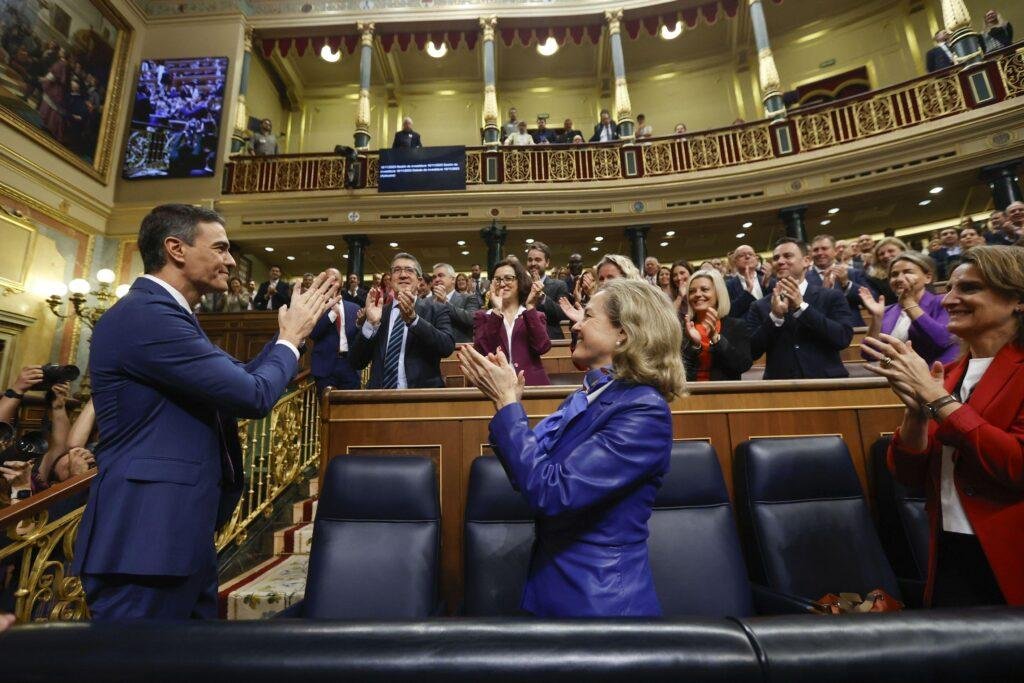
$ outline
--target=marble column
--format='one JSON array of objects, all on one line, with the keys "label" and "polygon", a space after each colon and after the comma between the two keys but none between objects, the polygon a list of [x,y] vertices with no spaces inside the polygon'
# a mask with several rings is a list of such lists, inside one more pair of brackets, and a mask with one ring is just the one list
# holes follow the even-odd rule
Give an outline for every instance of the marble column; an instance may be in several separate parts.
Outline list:
[{"label": "marble column", "polygon": [[980,178],[987,183],[991,191],[995,208],[1000,211],[1004,211],[1009,204],[1018,201],[1024,201],[1024,197],[1019,182],[1019,169],[1024,159],[1019,159],[983,167],[980,172]]},{"label": "marble column", "polygon": [[764,12],[761,0],[749,0],[749,8],[758,55],[759,67],[759,82],[765,116],[775,120],[780,120],[786,118],[786,111],[782,96],[781,83],[774,59],[770,44]]},{"label": "marble column", "polygon": [[483,109],[484,127],[483,140],[485,145],[490,146],[500,145],[501,141],[499,118],[496,93],[495,40],[496,17],[479,18],[479,24],[482,31],[482,50],[484,85],[484,104]]},{"label": "marble column", "polygon": [[944,27],[948,34],[947,43],[954,56],[956,64],[969,64],[979,61],[983,56],[981,37],[972,27],[970,14],[962,0],[942,0],[941,5]]},{"label": "marble column", "polygon": [[365,151],[368,147],[371,137],[369,130],[370,124],[370,112],[369,91],[371,78],[372,52],[374,29],[374,23],[365,23],[359,22],[357,28],[361,34],[360,61],[360,82],[359,97],[356,115],[356,129],[354,135],[354,144],[356,149]]},{"label": "marble column", "polygon": [[493,219],[490,225],[482,229],[479,234],[484,240],[487,247],[487,273],[491,272],[496,264],[503,259],[503,248],[505,240],[507,236],[507,230],[505,226],[499,226]]},{"label": "marble column", "polygon": [[633,226],[625,229],[625,235],[630,240],[631,252],[631,257],[634,263],[642,273],[647,256],[646,237],[650,229],[650,226]]},{"label": "marble column", "polygon": [[371,243],[367,235],[362,234],[344,236],[344,240],[349,245],[348,258],[348,265],[346,275],[357,274],[362,282],[364,271],[365,250]]},{"label": "marble column", "polygon": [[608,28],[615,85],[615,117],[619,127],[620,139],[631,140],[635,138],[635,126],[631,109],[631,104],[627,85],[621,31],[622,9],[605,11],[605,18]]},{"label": "marble column", "polygon": [[779,218],[783,221],[785,229],[785,235],[805,243],[808,241],[804,219],[807,208],[805,205],[783,208],[779,213]]},{"label": "marble column", "polygon": [[[250,26],[244,29],[244,49],[241,68],[239,91],[236,102],[236,112],[231,144],[231,152],[236,154],[244,150],[249,133],[248,128],[248,114],[246,102],[253,45],[253,30]],[[274,122],[276,126],[282,122]]]}]

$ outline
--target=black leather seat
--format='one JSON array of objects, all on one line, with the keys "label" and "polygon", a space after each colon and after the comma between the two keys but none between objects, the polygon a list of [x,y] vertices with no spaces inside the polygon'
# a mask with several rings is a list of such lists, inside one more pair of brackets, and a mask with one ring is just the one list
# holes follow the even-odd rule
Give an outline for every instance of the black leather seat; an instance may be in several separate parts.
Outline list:
[{"label": "black leather seat", "polygon": [[326,619],[413,619],[426,617],[436,613],[439,555],[440,521],[439,500],[435,465],[429,458],[401,456],[346,456],[333,457],[326,470],[315,520],[305,596],[299,616]]},{"label": "black leather seat", "polygon": [[496,457],[485,456],[474,459],[471,467],[468,486],[465,519],[465,584],[464,613],[469,616],[499,616],[521,614],[519,607],[528,572],[535,531],[534,517],[524,498],[513,489],[500,462]]},{"label": "black leather seat", "polygon": [[707,441],[678,441],[673,444],[670,469],[657,495],[649,524],[649,553],[656,589],[664,616],[746,616],[753,613],[750,586],[732,510],[716,452]]},{"label": "black leather seat", "polygon": [[739,520],[752,579],[776,591],[813,600],[827,593],[850,592],[863,594],[880,587],[895,597],[902,597],[897,582],[877,535],[846,445],[838,436],[815,436],[794,438],[770,438],[744,441],[735,452],[734,479]]}]

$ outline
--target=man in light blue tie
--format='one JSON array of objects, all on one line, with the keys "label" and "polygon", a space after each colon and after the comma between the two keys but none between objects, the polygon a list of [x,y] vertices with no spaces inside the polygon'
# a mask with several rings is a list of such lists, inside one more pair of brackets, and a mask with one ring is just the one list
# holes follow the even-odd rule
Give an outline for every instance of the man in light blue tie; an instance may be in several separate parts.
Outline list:
[{"label": "man in light blue tie", "polygon": [[411,254],[402,252],[393,257],[391,267],[391,280],[395,293],[394,302],[385,305],[383,293],[375,288],[368,295],[365,309],[366,319],[351,348],[350,357],[354,366],[361,370],[372,362],[368,389],[440,388],[446,386],[440,370],[440,360],[454,353],[455,343],[448,308],[426,298],[417,298],[416,289],[423,272],[419,263]]}]

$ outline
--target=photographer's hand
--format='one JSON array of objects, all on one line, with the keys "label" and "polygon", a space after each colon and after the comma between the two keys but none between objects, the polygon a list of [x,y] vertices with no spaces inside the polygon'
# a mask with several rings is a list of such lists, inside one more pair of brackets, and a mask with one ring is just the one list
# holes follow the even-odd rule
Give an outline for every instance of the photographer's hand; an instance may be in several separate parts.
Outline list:
[{"label": "photographer's hand", "polygon": [[30,365],[23,367],[18,377],[15,381],[12,387],[14,391],[20,394],[24,393],[43,380],[43,373],[41,365]]}]

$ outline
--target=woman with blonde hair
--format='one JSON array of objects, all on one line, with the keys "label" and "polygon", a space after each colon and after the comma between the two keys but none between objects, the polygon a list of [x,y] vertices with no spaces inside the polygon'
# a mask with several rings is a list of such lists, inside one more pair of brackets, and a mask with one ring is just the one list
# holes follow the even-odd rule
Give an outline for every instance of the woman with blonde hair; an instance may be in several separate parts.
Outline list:
[{"label": "woman with blonde hair", "polygon": [[688,381],[737,380],[751,367],[750,333],[743,319],[729,317],[731,304],[724,278],[717,269],[696,271],[688,281],[688,313],[684,321],[684,332],[683,357]]},{"label": "woman with blonde hair", "polygon": [[965,252],[963,262],[952,272],[942,304],[949,315],[948,331],[964,341],[963,355],[944,367],[938,360],[929,367],[912,345],[887,334],[864,338],[864,346],[878,363],[867,367],[887,379],[906,409],[902,424],[893,436],[888,455],[888,466],[903,484],[926,489],[930,528],[930,547],[925,598],[926,605],[949,607],[1001,604],[1024,606],[1024,369],[1024,248],[1001,246],[976,246]]},{"label": "woman with blonde hair", "polygon": [[661,612],[648,559],[647,523],[656,493],[668,468],[672,442],[672,419],[668,401],[684,392],[684,372],[680,356],[681,330],[674,312],[661,292],[645,282],[619,278],[605,283],[591,298],[582,321],[573,326],[579,341],[573,352],[573,362],[588,369],[582,388],[569,396],[556,411],[531,429],[522,403],[524,376],[509,365],[502,352],[484,357],[467,345],[459,351],[463,374],[493,402],[497,411],[490,424],[490,442],[514,485],[537,515],[535,544],[521,606],[526,611],[541,617],[659,616]]},{"label": "woman with blonde hair", "polygon": [[889,285],[889,268],[896,258],[908,250],[907,245],[901,240],[895,237],[885,237],[873,246],[872,258],[865,274],[871,288],[876,296],[884,296],[887,301],[894,301],[898,298]]}]

